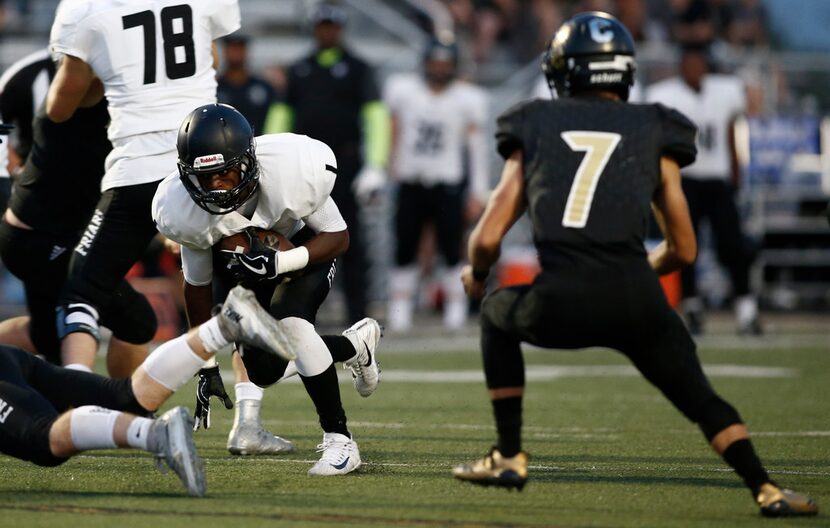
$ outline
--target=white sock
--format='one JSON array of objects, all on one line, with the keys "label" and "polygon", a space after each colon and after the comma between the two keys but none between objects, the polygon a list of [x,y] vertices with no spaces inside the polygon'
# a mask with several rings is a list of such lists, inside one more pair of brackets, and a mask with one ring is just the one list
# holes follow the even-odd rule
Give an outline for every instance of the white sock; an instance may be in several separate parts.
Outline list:
[{"label": "white sock", "polygon": [[298,373],[306,378],[318,375],[325,371],[333,363],[330,351],[311,323],[298,317],[288,317],[280,320],[286,335],[291,340],[298,355],[295,362]]},{"label": "white sock", "polygon": [[734,305],[735,315],[740,325],[748,324],[755,320],[758,316],[758,307],[757,300],[754,295],[748,294],[736,298]]},{"label": "white sock", "polygon": [[456,330],[462,328],[467,321],[468,303],[461,278],[462,265],[459,264],[445,270],[442,279],[442,284],[445,296],[445,302],[443,310],[443,323],[445,328],[452,330]]},{"label": "white sock", "polygon": [[91,373],[93,372],[91,368],[83,364],[76,363],[72,363],[72,364],[65,365],[64,368],[78,371]]},{"label": "white sock", "polygon": [[142,365],[147,374],[161,385],[174,392],[183,386],[195,375],[197,371],[204,367],[205,359],[195,354],[187,343],[186,334],[160,345],[151,353]]},{"label": "white sock", "polygon": [[127,432],[127,441],[128,445],[134,448],[145,450],[149,449],[147,444],[149,429],[154,420],[141,417],[137,417],[129,424]]},{"label": "white sock", "polygon": [[235,384],[235,400],[238,402],[244,400],[249,400],[262,401],[264,390],[253,383],[249,382],[240,382]]},{"label": "white sock", "polygon": [[405,267],[397,267],[393,269],[390,277],[391,293],[388,308],[387,321],[391,330],[398,331],[405,331],[410,329],[412,325],[413,310],[414,306],[413,293],[417,284],[419,274],[419,270],[417,266],[413,265]]},{"label": "white sock", "polygon": [[82,451],[93,449],[108,449],[117,447],[113,434],[116,420],[123,413],[96,406],[83,406],[73,410],[70,416],[70,430],[72,442],[77,450]]},{"label": "white sock", "polygon": [[219,326],[217,318],[215,316],[198,327],[198,334],[207,352],[215,354],[230,344],[230,343],[221,332]]}]

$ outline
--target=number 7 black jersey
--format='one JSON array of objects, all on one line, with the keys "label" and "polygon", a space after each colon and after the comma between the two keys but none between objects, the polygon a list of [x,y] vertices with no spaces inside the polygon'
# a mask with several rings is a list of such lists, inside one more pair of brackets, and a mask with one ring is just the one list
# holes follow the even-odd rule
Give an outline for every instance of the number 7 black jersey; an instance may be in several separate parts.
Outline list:
[{"label": "number 7 black jersey", "polygon": [[597,98],[565,98],[553,101],[537,100],[520,104],[500,116],[496,135],[500,154],[507,159],[517,148],[523,151],[525,194],[536,244],[544,268],[561,264],[611,264],[620,258],[645,256],[644,239],[652,198],[660,182],[660,157],[668,156],[684,167],[695,160],[695,126],[680,113],[658,104],[638,105]]}]

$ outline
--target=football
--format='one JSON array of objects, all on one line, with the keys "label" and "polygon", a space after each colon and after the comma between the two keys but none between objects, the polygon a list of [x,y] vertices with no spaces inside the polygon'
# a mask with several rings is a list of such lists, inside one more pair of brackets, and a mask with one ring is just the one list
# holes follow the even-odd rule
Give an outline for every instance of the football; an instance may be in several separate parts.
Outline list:
[{"label": "football", "polygon": [[[220,250],[232,251],[245,254],[250,248],[249,238],[247,232],[240,232],[226,237],[219,241],[216,245]],[[281,251],[289,250],[295,247],[285,236],[274,231],[258,228],[254,229],[258,238],[266,245],[270,247],[277,248]]]}]

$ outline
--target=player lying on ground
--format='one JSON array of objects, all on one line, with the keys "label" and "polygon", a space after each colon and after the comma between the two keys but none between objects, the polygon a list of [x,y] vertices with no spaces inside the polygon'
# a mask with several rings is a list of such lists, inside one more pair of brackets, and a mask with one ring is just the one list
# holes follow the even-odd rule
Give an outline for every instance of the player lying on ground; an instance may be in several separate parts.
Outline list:
[{"label": "player lying on ground", "polygon": [[[498,150],[507,160],[499,183],[469,241],[469,264],[462,277],[467,293],[480,298],[489,269],[499,256],[502,237],[527,208],[543,270],[533,284],[499,289],[484,300],[481,313],[482,351],[485,374],[497,426],[498,444],[483,459],[454,468],[454,477],[478,484],[523,488],[527,478],[527,454],[521,451],[522,400],[525,381],[521,342],[543,347],[569,349],[599,346],[620,350],[686,417],[697,424],[710,444],[746,483],[765,516],[815,515],[817,507],[813,499],[781,488],[770,479],[754,449],[748,431],[737,411],[714,391],[700,366],[695,344],[676,312],[668,304],[656,278],[695,261],[696,241],[681,183],[679,167],[693,162],[695,155],[695,126],[680,113],[660,105],[630,105],[625,102],[634,77],[634,43],[627,29],[609,14],[596,12],[580,14],[564,24],[551,42],[543,64],[546,76],[561,98],[554,101],[537,100],[516,106],[498,119]],[[647,256],[643,240],[650,203],[666,240]]]},{"label": "player lying on ground", "polygon": [[43,466],[58,466],[81,451],[122,447],[142,449],[154,454],[176,472],[190,495],[203,496],[207,490],[203,467],[192,440],[193,421],[186,408],[176,407],[155,420],[145,417],[156,410],[177,390],[187,383],[209,358],[233,342],[246,343],[286,359],[292,359],[296,356],[284,336],[282,326],[260,307],[251,291],[238,285],[228,296],[219,314],[185,334],[158,347],[138,368],[130,379],[115,380],[90,373],[57,367],[16,347],[0,346],[0,452]]}]

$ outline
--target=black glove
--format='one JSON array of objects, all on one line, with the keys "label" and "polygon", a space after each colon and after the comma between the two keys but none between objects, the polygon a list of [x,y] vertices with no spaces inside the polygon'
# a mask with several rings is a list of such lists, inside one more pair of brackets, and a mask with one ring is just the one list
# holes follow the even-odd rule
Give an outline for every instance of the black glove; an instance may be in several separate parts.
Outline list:
[{"label": "black glove", "polygon": [[229,269],[237,282],[248,281],[273,280],[278,277],[278,249],[267,245],[254,233],[247,231],[249,239],[249,250],[244,254],[229,250],[222,250],[223,255],[230,261]]},{"label": "black glove", "polygon": [[210,396],[216,396],[223,400],[224,405],[226,409],[233,409],[233,403],[226,392],[224,386],[220,373],[218,365],[199,370],[196,397],[196,403],[194,415],[194,431],[198,430],[201,424],[206,429],[210,429]]}]

